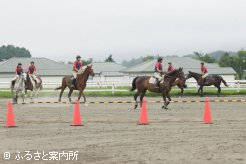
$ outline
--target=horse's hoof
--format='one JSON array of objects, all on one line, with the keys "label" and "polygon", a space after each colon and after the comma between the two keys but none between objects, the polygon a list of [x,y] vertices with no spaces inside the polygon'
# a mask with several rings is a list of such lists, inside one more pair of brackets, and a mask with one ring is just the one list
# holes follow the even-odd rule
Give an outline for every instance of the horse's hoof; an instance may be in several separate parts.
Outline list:
[{"label": "horse's hoof", "polygon": [[135,109],[139,106],[137,105],[135,105],[134,108]]}]

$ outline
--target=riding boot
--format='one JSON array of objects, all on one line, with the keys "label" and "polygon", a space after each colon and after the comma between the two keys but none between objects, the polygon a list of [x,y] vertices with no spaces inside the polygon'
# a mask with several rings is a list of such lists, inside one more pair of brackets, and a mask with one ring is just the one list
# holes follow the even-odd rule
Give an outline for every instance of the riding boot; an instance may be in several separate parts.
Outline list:
[{"label": "riding boot", "polygon": [[71,87],[75,87],[76,79],[75,77],[72,81],[72,83]]},{"label": "riding boot", "polygon": [[14,88],[15,80],[12,80],[11,83],[11,88]]},{"label": "riding boot", "polygon": [[156,88],[159,88],[160,91],[160,81],[158,80],[156,84]]}]

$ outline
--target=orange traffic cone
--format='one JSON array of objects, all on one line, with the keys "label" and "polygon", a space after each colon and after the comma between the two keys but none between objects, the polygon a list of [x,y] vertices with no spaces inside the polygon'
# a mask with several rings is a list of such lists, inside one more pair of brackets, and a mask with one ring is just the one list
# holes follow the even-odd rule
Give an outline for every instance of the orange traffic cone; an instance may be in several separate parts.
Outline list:
[{"label": "orange traffic cone", "polygon": [[139,125],[147,125],[148,123],[147,110],[146,106],[146,102],[145,97],[143,97],[142,104],[142,109],[141,109],[139,121]]},{"label": "orange traffic cone", "polygon": [[5,127],[7,128],[12,127],[16,127],[15,124],[14,118],[14,114],[12,105],[12,101],[10,99],[8,102],[8,109],[6,117],[6,123]]},{"label": "orange traffic cone", "polygon": [[82,120],[80,114],[80,109],[78,100],[77,99],[75,104],[74,111],[74,116],[73,121],[71,126],[82,126]]},{"label": "orange traffic cone", "polygon": [[204,124],[212,124],[211,116],[210,109],[209,98],[207,97],[206,96],[205,101],[204,116],[203,120]]}]

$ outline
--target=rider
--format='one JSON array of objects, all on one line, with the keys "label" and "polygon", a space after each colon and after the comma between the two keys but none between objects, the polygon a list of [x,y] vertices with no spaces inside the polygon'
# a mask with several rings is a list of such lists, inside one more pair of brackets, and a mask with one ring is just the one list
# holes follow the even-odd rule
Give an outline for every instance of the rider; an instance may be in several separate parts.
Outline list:
[{"label": "rider", "polygon": [[14,82],[19,78],[20,78],[21,74],[23,73],[22,64],[23,63],[18,63],[18,64],[15,71],[16,73],[16,75],[13,79],[11,84],[13,85]]},{"label": "rider", "polygon": [[208,72],[204,64],[204,62],[201,62],[201,69],[202,79],[202,83],[206,82],[205,81],[205,79],[208,75]]},{"label": "rider", "polygon": [[73,65],[73,78],[71,87],[74,87],[75,85],[78,72],[82,67],[81,56],[77,55],[76,58],[76,60]]},{"label": "rider", "polygon": [[160,82],[162,81],[163,77],[162,76],[163,72],[162,65],[163,58],[162,57],[158,57],[157,62],[155,65],[155,71],[154,76],[157,80],[156,87],[159,88],[160,88]]},{"label": "rider", "polygon": [[31,65],[27,68],[29,76],[30,76],[30,79],[33,85],[34,88],[35,86],[35,82],[37,82],[38,84],[39,81],[36,76],[35,74],[37,69],[36,68],[33,61],[31,61],[30,64]]},{"label": "rider", "polygon": [[171,62],[168,62],[168,72],[172,72],[174,69]]}]

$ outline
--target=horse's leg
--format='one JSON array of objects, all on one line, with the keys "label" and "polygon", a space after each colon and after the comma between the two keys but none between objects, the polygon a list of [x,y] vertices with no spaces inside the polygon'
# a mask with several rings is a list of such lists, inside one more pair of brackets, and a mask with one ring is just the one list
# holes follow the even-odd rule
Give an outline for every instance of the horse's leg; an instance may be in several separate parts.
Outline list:
[{"label": "horse's leg", "polygon": [[183,96],[184,87],[183,86],[179,89],[181,89],[180,97],[184,97]]},{"label": "horse's leg", "polygon": [[71,95],[73,91],[73,89],[69,89],[68,97],[69,99],[70,104],[72,102],[71,97]]},{"label": "horse's leg", "polygon": [[138,106],[137,97],[138,97],[140,93],[137,91],[134,95],[135,105],[134,109],[136,109]]},{"label": "horse's leg", "polygon": [[16,91],[15,102],[16,104],[18,101],[18,97],[19,91]]},{"label": "horse's leg", "polygon": [[61,102],[61,98],[66,87],[62,87],[60,93],[59,100],[57,101]]},{"label": "horse's leg", "polygon": [[200,94],[201,88],[201,86],[199,86],[198,91],[197,90],[198,94]]},{"label": "horse's leg", "polygon": [[170,94],[168,92],[167,95],[168,101],[166,105],[167,106],[170,104],[171,98]]},{"label": "horse's leg", "polygon": [[162,107],[162,109],[168,109],[167,106],[166,98],[166,94],[164,90],[162,93],[164,104]]},{"label": "horse's leg", "polygon": [[30,95],[31,101],[33,101],[33,91],[32,89]]},{"label": "horse's leg", "polygon": [[22,90],[22,101],[24,104],[25,100],[25,90]]},{"label": "horse's leg", "polygon": [[81,93],[83,97],[85,105],[86,106],[88,106],[84,92],[82,91]]},{"label": "horse's leg", "polygon": [[200,97],[203,97],[203,86],[201,84],[200,88],[201,92],[200,93]]},{"label": "horse's leg", "polygon": [[146,90],[142,92],[140,96],[140,107],[142,107],[142,102],[144,95],[145,97]]},{"label": "horse's leg", "polygon": [[34,96],[38,97],[38,94],[40,90],[41,84],[35,91],[35,92]]},{"label": "horse's leg", "polygon": [[214,86],[218,88],[217,95],[217,97],[220,97],[221,87],[219,86]]}]

